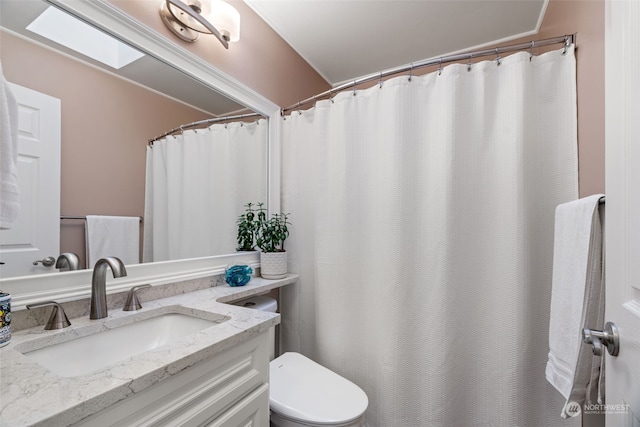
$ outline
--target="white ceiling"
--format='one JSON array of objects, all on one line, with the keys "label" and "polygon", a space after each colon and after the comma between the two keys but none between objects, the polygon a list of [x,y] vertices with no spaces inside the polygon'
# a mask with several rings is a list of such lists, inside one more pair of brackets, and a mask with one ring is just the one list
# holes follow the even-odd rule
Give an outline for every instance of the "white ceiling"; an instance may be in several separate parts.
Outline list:
[{"label": "white ceiling", "polygon": [[264,20],[331,84],[335,85],[384,70],[423,60],[536,33],[545,11],[547,0],[313,0],[244,0],[248,5]]}]

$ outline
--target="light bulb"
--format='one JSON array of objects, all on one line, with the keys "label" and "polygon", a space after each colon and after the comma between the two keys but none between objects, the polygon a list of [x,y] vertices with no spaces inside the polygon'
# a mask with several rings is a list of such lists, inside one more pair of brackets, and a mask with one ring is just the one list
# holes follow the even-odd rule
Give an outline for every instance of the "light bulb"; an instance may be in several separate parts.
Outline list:
[{"label": "light bulb", "polygon": [[211,7],[208,19],[212,24],[221,34],[225,39],[231,42],[235,42],[239,40],[240,36],[240,14],[234,7],[223,1],[215,0],[211,2]]}]

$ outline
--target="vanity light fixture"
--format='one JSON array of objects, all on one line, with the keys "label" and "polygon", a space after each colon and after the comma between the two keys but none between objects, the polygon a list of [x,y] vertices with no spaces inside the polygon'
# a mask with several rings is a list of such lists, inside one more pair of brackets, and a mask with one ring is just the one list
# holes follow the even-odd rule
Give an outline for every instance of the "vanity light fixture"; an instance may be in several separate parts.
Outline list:
[{"label": "vanity light fixture", "polygon": [[220,0],[164,0],[160,7],[160,14],[165,25],[182,40],[193,42],[198,39],[200,33],[214,35],[228,50],[228,43],[238,41],[240,28],[240,16],[237,10],[229,4]]}]

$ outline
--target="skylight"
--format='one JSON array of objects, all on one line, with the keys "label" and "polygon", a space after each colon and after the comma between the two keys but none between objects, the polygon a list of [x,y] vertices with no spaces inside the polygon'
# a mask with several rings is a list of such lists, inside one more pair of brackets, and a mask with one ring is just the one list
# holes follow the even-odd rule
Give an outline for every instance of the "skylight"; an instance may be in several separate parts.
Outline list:
[{"label": "skylight", "polygon": [[119,69],[144,56],[144,54],[97,29],[54,7],[49,7],[29,25],[26,29],[109,66],[115,69]]}]

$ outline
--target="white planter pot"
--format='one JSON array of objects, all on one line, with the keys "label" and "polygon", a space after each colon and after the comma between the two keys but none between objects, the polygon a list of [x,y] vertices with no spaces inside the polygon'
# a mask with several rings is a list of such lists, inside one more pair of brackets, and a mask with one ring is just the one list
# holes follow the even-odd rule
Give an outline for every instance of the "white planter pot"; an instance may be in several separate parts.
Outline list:
[{"label": "white planter pot", "polygon": [[269,279],[280,279],[285,277],[287,273],[287,252],[260,252],[261,273],[262,278]]}]

